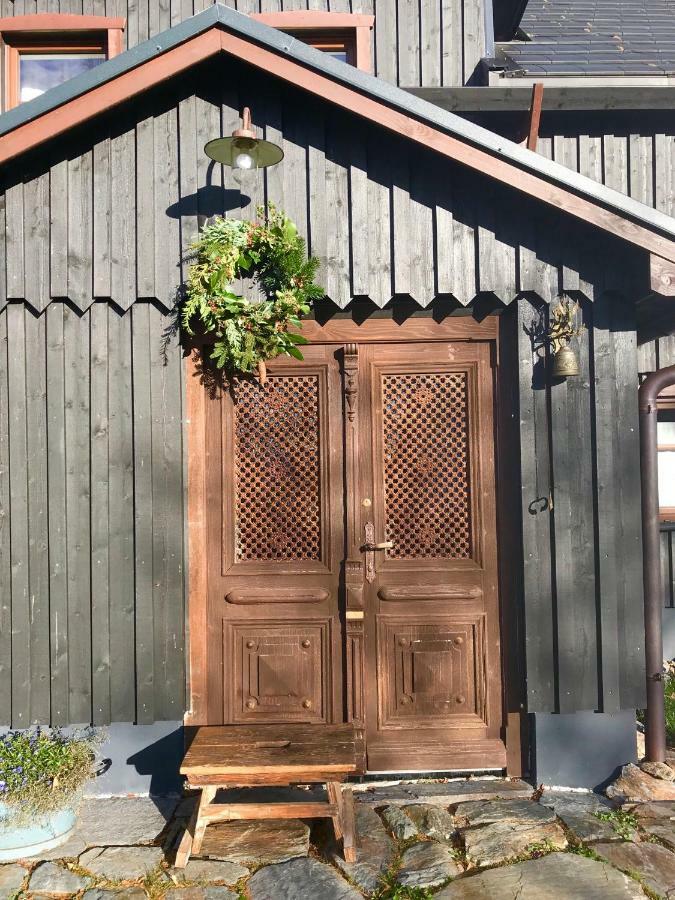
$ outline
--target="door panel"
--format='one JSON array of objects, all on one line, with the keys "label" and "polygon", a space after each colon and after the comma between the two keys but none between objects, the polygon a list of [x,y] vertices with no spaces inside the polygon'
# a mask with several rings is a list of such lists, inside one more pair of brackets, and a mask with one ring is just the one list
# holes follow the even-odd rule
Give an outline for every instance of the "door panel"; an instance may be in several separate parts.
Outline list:
[{"label": "door panel", "polygon": [[379,770],[449,769],[471,764],[482,751],[485,765],[503,766],[504,754],[499,735],[502,726],[494,497],[493,377],[489,344],[374,344],[364,349],[361,374],[364,384],[360,434],[365,506],[361,503],[364,546],[374,536],[373,543],[386,545],[365,554],[366,721],[369,768]]},{"label": "door panel", "polygon": [[210,402],[207,427],[208,601],[208,713],[210,722],[330,722],[342,720],[342,660],[339,609],[339,573],[344,554],[341,380],[334,349],[324,346],[307,347],[304,363],[288,359],[270,362],[268,380],[263,386],[257,379],[239,379]]},{"label": "door panel", "polygon": [[[267,384],[244,378],[209,399],[206,410],[205,451],[207,598],[207,711],[209,723],[339,722],[348,717],[365,726],[369,769],[376,771],[421,771],[504,766],[495,518],[492,343],[485,341],[384,342],[381,335],[373,343],[307,346],[303,363],[283,358],[269,363]],[[382,334],[400,331],[392,322],[380,324]]]}]

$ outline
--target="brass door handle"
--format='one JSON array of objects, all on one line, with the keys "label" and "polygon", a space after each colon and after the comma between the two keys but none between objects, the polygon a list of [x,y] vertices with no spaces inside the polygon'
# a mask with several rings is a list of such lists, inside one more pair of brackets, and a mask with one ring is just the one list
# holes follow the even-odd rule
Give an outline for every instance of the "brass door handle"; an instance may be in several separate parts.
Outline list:
[{"label": "brass door handle", "polygon": [[393,541],[385,541],[378,543],[366,543],[363,548],[366,552],[389,550],[394,547]]}]

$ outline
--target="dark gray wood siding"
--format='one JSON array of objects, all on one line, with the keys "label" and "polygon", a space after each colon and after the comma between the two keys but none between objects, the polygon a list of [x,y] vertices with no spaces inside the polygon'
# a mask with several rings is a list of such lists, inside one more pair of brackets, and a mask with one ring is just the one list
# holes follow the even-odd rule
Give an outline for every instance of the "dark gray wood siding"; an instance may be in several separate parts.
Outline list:
[{"label": "dark gray wood siding", "polygon": [[182,362],[175,341],[163,351],[161,338],[167,319],[152,303],[140,302],[125,314],[107,302],[97,302],[83,313],[64,302],[54,302],[39,314],[22,302],[11,302],[0,315],[0,531],[0,722],[22,727],[34,721],[68,723],[181,719],[184,708],[184,520],[182,430]]},{"label": "dark gray wood siding", "polygon": [[[637,353],[632,303],[647,281],[644,253],[464,168],[444,160],[224,59],[195,71],[4,169],[0,207],[0,333],[7,342],[0,357],[0,666],[13,677],[0,679],[0,720],[108,721],[180,718],[184,694],[184,511],[181,359],[175,342],[161,349],[183,270],[181,259],[200,223],[217,212],[250,216],[258,202],[273,200],[293,217],[322,262],[321,279],[337,307],[357,298],[373,307],[413,301],[444,316],[472,302],[479,316],[504,307],[505,341],[517,363],[501,373],[511,392],[506,445],[518,449],[506,474],[520,490],[512,602],[524,636],[530,710],[615,709],[641,705],[643,689],[637,439]],[[581,341],[582,377],[551,386],[528,335],[539,313],[564,290],[582,301],[588,330]],[[206,140],[232,130],[241,102],[251,102],[257,127],[286,150],[283,164],[240,185],[202,154]]]},{"label": "dark gray wood siding", "polygon": [[[484,0],[347,0],[229,0],[224,4],[246,14],[295,11],[308,9],[341,13],[358,13],[376,16],[372,39],[374,73],[388,81],[405,87],[422,86],[460,86],[470,81],[486,51]],[[54,3],[49,0],[0,0],[0,13],[3,17],[43,12],[126,17],[124,45],[130,48],[204,10],[213,0],[102,0],[64,0]]]}]

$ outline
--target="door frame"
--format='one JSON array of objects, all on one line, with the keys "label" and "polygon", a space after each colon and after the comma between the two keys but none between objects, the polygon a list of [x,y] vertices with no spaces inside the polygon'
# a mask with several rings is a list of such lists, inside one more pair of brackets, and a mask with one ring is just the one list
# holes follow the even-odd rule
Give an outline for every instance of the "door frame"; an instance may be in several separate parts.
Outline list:
[{"label": "door frame", "polygon": [[[206,388],[200,376],[201,366],[198,347],[186,357],[185,376],[187,467],[188,590],[187,595],[187,710],[184,717],[184,725],[201,725],[207,723],[207,640],[206,475],[205,426],[207,402]],[[499,316],[490,315],[479,321],[469,315],[448,316],[439,322],[428,313],[414,314],[392,328],[393,313],[387,310],[384,315],[376,313],[360,324],[348,313],[339,314],[325,323],[310,319],[303,322],[303,334],[312,343],[341,345],[371,343],[408,343],[426,341],[476,341],[493,343],[495,357],[494,412],[497,468],[498,564],[501,571],[499,547],[500,537],[499,519],[502,500],[499,454],[500,413],[499,342]],[[504,594],[505,580],[500,577],[500,613],[503,731],[507,754],[507,773],[512,776],[521,774],[520,762],[523,756],[520,725],[507,710],[506,696],[510,688],[505,661],[509,655],[507,618],[514,601],[510,591]],[[351,641],[358,638],[359,616],[348,611],[344,636],[349,666]]]}]

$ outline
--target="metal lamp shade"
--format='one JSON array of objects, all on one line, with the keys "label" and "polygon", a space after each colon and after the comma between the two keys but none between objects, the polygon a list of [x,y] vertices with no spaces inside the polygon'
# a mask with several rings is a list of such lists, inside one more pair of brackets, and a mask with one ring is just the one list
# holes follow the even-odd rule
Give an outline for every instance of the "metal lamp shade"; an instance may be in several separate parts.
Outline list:
[{"label": "metal lamp shade", "polygon": [[255,168],[265,168],[279,163],[283,158],[284,154],[282,149],[274,143],[254,138],[238,136],[234,136],[210,140],[203,149],[207,156],[219,163],[232,167],[237,156],[243,152],[253,157]]}]

